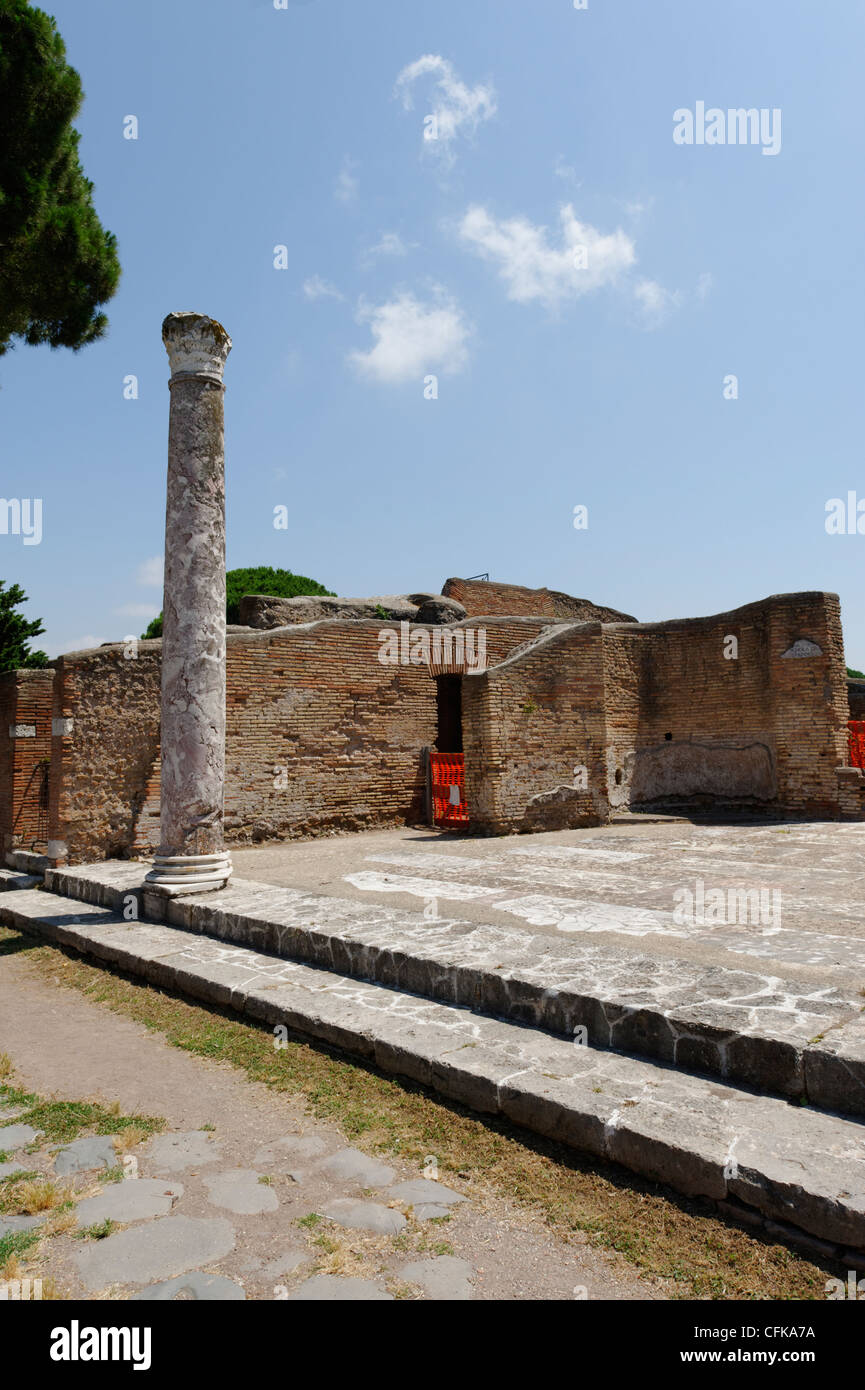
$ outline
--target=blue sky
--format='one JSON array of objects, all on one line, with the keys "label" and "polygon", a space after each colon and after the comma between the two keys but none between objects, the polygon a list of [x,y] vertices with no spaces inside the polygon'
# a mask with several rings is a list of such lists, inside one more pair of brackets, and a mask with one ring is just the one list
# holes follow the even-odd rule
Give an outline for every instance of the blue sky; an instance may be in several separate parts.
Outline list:
[{"label": "blue sky", "polygon": [[[192,309],[220,319],[235,341],[226,371],[228,564],[290,567],[345,595],[436,589],[452,573],[562,589],[652,620],[716,612],[778,592],[825,588],[841,593],[849,664],[865,668],[865,621],[859,595],[865,536],[826,534],[826,501],[865,487],[862,453],[863,199],[862,4],[731,0],[721,6],[674,0],[515,0],[288,0],[281,10],[270,0],[46,0],[84,82],[81,153],[102,222],[117,234],[124,273],[105,340],[77,354],[19,347],[0,361],[3,495],[44,499],[42,543],[2,535],[3,578],[23,584],[51,654],[141,631],[161,603],[157,563],[163,543],[168,370],[159,327],[167,311]],[[781,112],[778,154],[755,144],[675,144],[673,113],[698,104]],[[288,506],[288,530],[273,528],[274,507]],[[588,529],[573,528],[576,505],[588,507]],[[126,376],[138,377],[138,399],[123,399]],[[138,117],[138,140],[124,139],[126,116]],[[424,139],[426,117],[438,118],[438,139]],[[738,377],[738,399],[723,395],[728,375]],[[438,398],[425,398],[427,376],[438,377]]]}]

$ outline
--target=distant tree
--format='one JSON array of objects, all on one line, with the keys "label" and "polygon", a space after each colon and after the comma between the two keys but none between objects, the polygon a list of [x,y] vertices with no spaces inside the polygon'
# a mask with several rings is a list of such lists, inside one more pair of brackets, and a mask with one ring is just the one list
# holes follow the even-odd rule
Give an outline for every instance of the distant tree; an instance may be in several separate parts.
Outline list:
[{"label": "distant tree", "polygon": [[84,175],[78,156],[79,133],[71,126],[84,97],[78,73],[66,62],[65,46],[52,18],[23,0],[0,0],[0,356],[7,351],[16,336],[28,344],[78,349],[104,335],[108,319],[97,307],[113,297],[120,276],[115,237],[102,228],[91,201],[93,186]]},{"label": "distant tree", "polygon": [[0,672],[28,668],[45,668],[48,663],[48,657],[42,650],[32,651],[29,646],[29,639],[36,637],[45,631],[40,620],[29,621],[21,614],[13,611],[28,599],[22,588],[14,583],[7,591],[4,581],[0,580]]},{"label": "distant tree", "polygon": [[[259,594],[283,597],[310,596],[330,596],[334,593],[312,579],[297,575],[287,570],[264,567],[232,569],[226,573],[226,618],[228,623],[239,623],[239,602],[242,596],[248,594]],[[149,625],[142,637],[146,639],[162,636],[163,616],[161,612]]]},{"label": "distant tree", "polygon": [[865,679],[865,673],[847,667],[846,672],[848,678],[854,678]]}]

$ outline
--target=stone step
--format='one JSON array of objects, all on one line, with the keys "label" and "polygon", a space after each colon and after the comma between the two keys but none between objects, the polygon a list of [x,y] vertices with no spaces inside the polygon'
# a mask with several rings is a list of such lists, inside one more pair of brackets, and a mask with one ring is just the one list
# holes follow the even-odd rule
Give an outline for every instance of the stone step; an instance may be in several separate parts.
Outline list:
[{"label": "stone step", "polygon": [[47,871],[45,887],[81,900],[159,920],[292,959],[547,1030],[571,1038],[582,1028],[590,1045],[644,1056],[848,1114],[865,1115],[865,999],[856,987],[818,986],[755,971],[649,955],[633,948],[602,945],[447,918],[427,919],[420,913],[235,879],[221,892],[183,896],[170,902],[142,889],[143,865],[111,860],[101,864]]},{"label": "stone step", "polygon": [[30,892],[11,892],[0,896],[0,921],[199,1000],[224,1006],[274,1029],[280,1026],[374,1062],[381,1070],[413,1080],[480,1112],[503,1116],[518,1125],[631,1170],[766,1225],[769,1232],[804,1239],[811,1250],[829,1257],[861,1261],[865,1234],[865,1125],[650,1062],[563,1040],[541,1030],[283,958],[162,923],[126,920],[106,908]]},{"label": "stone step", "polygon": [[6,857],[6,863],[9,867],[25,873],[42,876],[49,865],[49,861],[46,856],[35,852],[18,849],[14,849],[7,852]]},{"label": "stone step", "polygon": [[43,880],[41,875],[24,873],[11,869],[0,868],[0,891],[13,891],[34,888],[41,885]]}]

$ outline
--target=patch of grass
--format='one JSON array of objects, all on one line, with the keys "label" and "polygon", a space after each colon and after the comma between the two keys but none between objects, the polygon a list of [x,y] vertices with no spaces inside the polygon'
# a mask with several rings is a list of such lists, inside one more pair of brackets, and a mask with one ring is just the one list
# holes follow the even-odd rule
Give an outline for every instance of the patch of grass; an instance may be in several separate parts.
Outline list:
[{"label": "patch of grass", "polygon": [[[347,1139],[374,1155],[397,1156],[421,1170],[429,1154],[436,1155],[443,1180],[462,1176],[468,1196],[505,1199],[543,1221],[552,1232],[566,1240],[577,1234],[597,1248],[619,1252],[644,1275],[671,1280],[682,1298],[823,1300],[827,1273],[838,1273],[833,1262],[815,1262],[790,1248],[719,1217],[709,1202],[676,1194],[662,1185],[512,1126],[500,1117],[482,1117],[415,1084],[380,1073],[369,1063],[290,1036],[286,1048],[274,1050],[272,1032],[226,1010],[192,1003],[81,959],[65,949],[37,943],[26,950],[27,969],[39,978],[68,987],[159,1034],[176,1047],[194,1055],[227,1061],[250,1079],[303,1100],[311,1116],[339,1124]],[[314,1212],[297,1223],[312,1229],[323,1219]]]},{"label": "patch of grass", "polygon": [[0,1238],[0,1270],[4,1279],[14,1278],[18,1275],[6,1273],[10,1262],[14,1257],[17,1263],[17,1257],[25,1253],[39,1242],[40,1236],[39,1228],[31,1230],[10,1233]]},{"label": "patch of grass", "polygon": [[19,1182],[38,1179],[41,1175],[35,1170],[29,1171],[23,1169],[19,1172],[0,1179],[0,1214],[17,1210],[14,1206],[14,1195],[15,1187]]},{"label": "patch of grass", "polygon": [[40,1228],[42,1234],[47,1237],[73,1232],[77,1226],[77,1215],[74,1202],[70,1201],[57,1208],[50,1214]]},{"label": "patch of grass", "polygon": [[102,1222],[81,1228],[75,1232],[76,1238],[85,1239],[101,1240],[109,1236],[117,1227],[117,1223],[110,1218],[105,1218]]},{"label": "patch of grass", "polygon": [[119,1117],[130,1119],[113,1137],[113,1146],[116,1152],[120,1155],[126,1154],[150,1137],[154,1130],[154,1123],[161,1127],[161,1122],[152,1122],[148,1123],[134,1117]]},{"label": "patch of grass", "polygon": [[105,1169],[98,1173],[97,1178],[99,1182],[104,1184],[121,1182],[124,1178],[124,1169],[122,1165],[117,1165],[108,1169]]},{"label": "patch of grass", "polygon": [[46,1100],[33,1097],[30,1106],[17,1118],[16,1123],[27,1123],[44,1132],[45,1139],[66,1144],[87,1131],[107,1135],[121,1135],[123,1131],[132,1128],[147,1135],[163,1127],[164,1121],[152,1117],[138,1116],[125,1116],[95,1102]]},{"label": "patch of grass", "polygon": [[2,1052],[0,1055],[0,1079],[4,1079],[11,1075],[13,1070],[13,1066],[12,1061],[8,1053]]},{"label": "patch of grass", "polygon": [[313,1229],[319,1225],[322,1221],[323,1217],[316,1213],[310,1213],[305,1216],[297,1219],[296,1225],[306,1229]]},{"label": "patch of grass", "polygon": [[19,1179],[9,1195],[10,1202],[15,1204],[15,1210],[22,1214],[33,1215],[46,1211],[54,1210],[70,1200],[70,1189],[68,1184],[58,1182],[52,1179],[38,1177],[32,1180]]},{"label": "patch of grass", "polygon": [[268,1185],[268,1186],[272,1184],[272,1180],[271,1176],[267,1175],[260,1175],[258,1178],[258,1183],[261,1185]]},{"label": "patch of grass", "polygon": [[397,1279],[389,1279],[386,1284],[387,1290],[395,1300],[402,1301],[419,1300],[422,1296],[421,1290],[418,1287]]},{"label": "patch of grass", "polygon": [[322,1234],[314,1238],[313,1244],[321,1249],[327,1254],[335,1254],[341,1247],[339,1241]]}]

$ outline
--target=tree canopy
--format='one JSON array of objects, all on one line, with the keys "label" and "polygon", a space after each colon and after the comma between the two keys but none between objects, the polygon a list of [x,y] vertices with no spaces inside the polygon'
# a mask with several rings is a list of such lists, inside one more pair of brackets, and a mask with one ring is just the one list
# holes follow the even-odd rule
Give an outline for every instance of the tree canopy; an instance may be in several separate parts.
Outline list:
[{"label": "tree canopy", "polygon": [[[226,574],[226,619],[228,623],[239,623],[239,601],[244,594],[259,594],[283,597],[312,596],[329,596],[333,593],[316,581],[287,570],[261,567],[231,569]],[[142,636],[146,639],[162,636],[162,613],[153,619]]]},{"label": "tree canopy", "polygon": [[99,309],[116,291],[120,273],[115,236],[102,228],[92,203],[93,184],[84,176],[78,153],[79,133],[71,126],[84,97],[78,73],[66,62],[65,46],[52,18],[23,0],[0,0],[0,356],[19,338],[28,344],[78,349],[104,335],[108,318]]},{"label": "tree canopy", "polygon": [[48,665],[48,657],[44,651],[30,649],[29,640],[38,636],[45,630],[40,620],[29,621],[21,614],[13,611],[28,599],[22,588],[14,583],[6,590],[4,581],[0,580],[0,672],[28,668],[41,668]]}]

